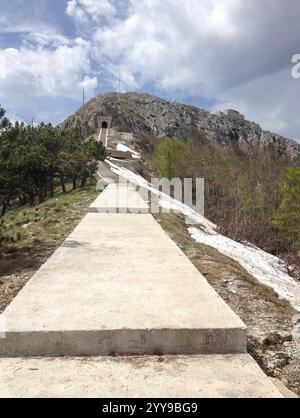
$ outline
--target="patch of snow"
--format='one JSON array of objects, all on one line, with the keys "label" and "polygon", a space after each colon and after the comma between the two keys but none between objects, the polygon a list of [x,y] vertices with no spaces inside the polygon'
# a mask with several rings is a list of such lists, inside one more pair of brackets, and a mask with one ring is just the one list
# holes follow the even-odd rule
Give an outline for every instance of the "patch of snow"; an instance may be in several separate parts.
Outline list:
[{"label": "patch of snow", "polygon": [[287,274],[286,269],[280,259],[252,245],[244,243],[240,243],[217,233],[209,234],[197,228],[190,227],[189,231],[192,237],[196,242],[207,245],[216,249],[221,253],[235,260],[253,277],[261,283],[273,289],[281,299],[288,300],[295,309],[300,311],[300,284]]},{"label": "patch of snow", "polygon": [[296,311],[300,311],[300,283],[289,276],[283,264],[280,259],[250,244],[237,242],[218,233],[216,225],[205,218],[186,205],[159,191],[142,177],[125,168],[116,165],[109,161],[107,161],[113,172],[126,180],[151,192],[158,200],[159,205],[163,208],[173,210],[184,215],[198,225],[198,228],[190,227],[189,232],[195,241],[214,248],[223,254],[235,260],[253,277],[261,283],[273,289],[281,299],[289,301]]},{"label": "patch of snow", "polygon": [[209,232],[213,232],[217,227],[216,225],[208,220],[204,217],[188,206],[179,201],[174,199],[166,194],[163,193],[156,189],[152,184],[148,182],[142,177],[123,167],[120,167],[116,165],[109,160],[107,163],[111,166],[111,170],[116,174],[130,182],[135,184],[151,192],[157,199],[159,206],[165,209],[173,210],[184,215],[195,224],[200,224],[205,231]]},{"label": "patch of snow", "polygon": [[117,151],[124,152],[129,152],[135,160],[136,159],[141,159],[141,155],[135,151],[122,144],[118,144],[117,147]]}]

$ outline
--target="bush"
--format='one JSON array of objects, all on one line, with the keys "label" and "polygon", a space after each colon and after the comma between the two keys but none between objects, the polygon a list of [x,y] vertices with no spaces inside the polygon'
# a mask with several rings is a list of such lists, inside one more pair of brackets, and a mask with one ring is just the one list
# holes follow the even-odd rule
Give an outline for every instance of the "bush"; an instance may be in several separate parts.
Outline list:
[{"label": "bush", "polygon": [[152,163],[155,170],[157,174],[160,178],[167,178],[171,179],[175,177],[176,171],[175,165],[177,160],[181,156],[186,152],[187,148],[187,144],[177,139],[173,138],[166,138],[157,145],[154,152],[152,159]]}]

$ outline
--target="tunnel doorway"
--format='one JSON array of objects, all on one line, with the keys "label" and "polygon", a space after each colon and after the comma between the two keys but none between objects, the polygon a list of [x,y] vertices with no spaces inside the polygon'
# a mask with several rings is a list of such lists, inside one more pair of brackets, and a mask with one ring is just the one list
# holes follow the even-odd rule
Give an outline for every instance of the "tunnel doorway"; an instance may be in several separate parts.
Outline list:
[{"label": "tunnel doorway", "polygon": [[101,129],[107,130],[105,129],[111,129],[112,127],[112,117],[108,115],[103,114],[99,114],[98,116],[97,114],[97,123],[99,131]]}]

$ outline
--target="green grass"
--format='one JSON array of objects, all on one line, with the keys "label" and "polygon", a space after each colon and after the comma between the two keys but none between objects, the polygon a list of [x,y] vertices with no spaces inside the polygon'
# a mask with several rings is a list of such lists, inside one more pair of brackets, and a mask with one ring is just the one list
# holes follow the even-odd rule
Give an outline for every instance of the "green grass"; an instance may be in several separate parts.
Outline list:
[{"label": "green grass", "polygon": [[0,276],[13,273],[17,270],[28,267],[32,260],[36,260],[43,259],[52,253],[72,231],[86,212],[88,207],[95,199],[98,194],[95,185],[91,185],[85,188],[70,192],[66,194],[58,194],[53,198],[49,199],[42,204],[32,207],[21,207],[10,210],[0,221]]}]

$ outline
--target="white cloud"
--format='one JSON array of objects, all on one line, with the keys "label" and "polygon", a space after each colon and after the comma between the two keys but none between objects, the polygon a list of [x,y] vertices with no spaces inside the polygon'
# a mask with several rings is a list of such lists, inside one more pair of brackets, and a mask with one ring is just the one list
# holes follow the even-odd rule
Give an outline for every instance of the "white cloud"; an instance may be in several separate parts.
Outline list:
[{"label": "white cloud", "polygon": [[102,21],[100,19],[105,19],[108,21],[112,21],[116,15],[117,11],[113,3],[108,0],[68,0],[66,12],[78,22],[76,23],[86,23],[90,19],[96,22]]},{"label": "white cloud", "polygon": [[96,77],[92,77],[92,78],[88,76],[85,76],[83,81],[82,81],[79,83],[80,87],[85,89],[85,93],[86,92],[89,94],[94,91],[97,87],[98,85],[98,81]]},{"label": "white cloud", "polygon": [[48,31],[42,30],[44,31],[31,32],[23,37],[23,45],[30,47],[40,48],[49,47],[55,48],[61,45],[71,45],[73,41],[66,37],[58,33],[52,31]]},{"label": "white cloud", "polygon": [[[2,43],[8,38],[8,44],[12,41],[13,48],[0,48],[0,101],[14,120],[16,114],[27,121],[33,116],[35,120],[41,120],[57,122],[73,110],[81,101],[83,86],[85,89],[87,98],[94,96],[98,83],[93,71],[91,63],[91,42],[81,37],[74,38],[61,34],[57,27],[61,22],[53,15],[47,20],[47,15],[50,5],[49,0],[31,0],[30,5],[22,0],[12,0],[6,4],[0,19],[1,24],[0,33],[5,34],[1,37]],[[55,3],[51,1],[52,6],[51,13],[55,8]],[[7,34],[12,32],[13,36]]]},{"label": "white cloud", "polygon": [[[36,6],[33,10],[31,20],[25,13],[24,0],[11,0],[18,19],[4,13],[0,17],[3,31],[22,31],[27,28],[22,45],[15,49],[0,49],[0,82],[5,81],[0,88],[0,101],[19,102],[22,95],[56,97],[71,99],[78,97],[83,86],[92,96],[98,84],[95,74],[101,74],[98,81],[117,89],[117,79],[120,72],[123,90],[154,89],[159,94],[175,97],[200,97],[219,103],[220,107],[227,106],[235,107],[266,127],[292,137],[300,139],[300,120],[296,112],[299,107],[298,86],[299,80],[292,79],[290,73],[292,68],[291,57],[300,52],[299,20],[300,16],[300,1],[294,0],[205,0],[67,0],[66,13],[75,23],[80,37],[76,39],[61,35],[57,29],[49,27],[41,21],[48,0],[32,0]],[[15,112],[20,115],[18,107]]]},{"label": "white cloud", "polygon": [[219,99],[224,101],[223,106],[227,108],[235,107],[245,114],[248,119],[256,122],[261,120],[265,128],[274,132],[281,132],[291,138],[300,139],[299,110],[299,97],[297,93],[297,86],[300,81],[292,78],[290,69],[287,68],[273,74],[254,79],[249,82],[233,88],[231,90],[219,95]]},{"label": "white cloud", "polygon": [[31,34],[20,48],[8,48],[0,51],[0,101],[9,112],[9,116],[20,114],[29,118],[33,116],[36,121],[50,121],[57,122],[63,119],[71,110],[70,101],[74,102],[73,106],[80,102],[82,94],[82,90],[84,86],[87,98],[94,96],[98,83],[97,79],[92,73],[90,58],[91,47],[89,42],[79,38],[68,40],[49,34]]},{"label": "white cloud", "polygon": [[[298,29],[294,18],[295,25],[290,22],[283,36],[270,31],[271,27],[281,27],[284,23],[278,9],[279,0],[252,0],[248,2],[243,0],[184,0],[139,0],[132,2],[131,12],[124,20],[116,19],[112,25],[99,27],[94,37],[98,47],[99,58],[112,60],[122,69],[141,75],[141,84],[145,81],[156,81],[160,88],[186,89],[188,93],[195,92],[195,86],[199,94],[214,94],[219,91],[274,71],[280,70],[290,62],[290,57],[286,60],[286,48],[298,47]],[[295,7],[291,9],[291,14],[300,16],[300,5],[291,0]],[[264,7],[269,6],[269,13],[263,13]],[[275,42],[277,48],[273,47]]]},{"label": "white cloud", "polygon": [[[32,48],[8,49],[0,51],[1,73],[1,77],[9,94],[13,94],[13,86],[20,83],[24,86],[28,85],[28,90],[31,94],[57,96],[76,97],[83,81],[92,91],[96,86],[95,79],[85,74],[90,74],[91,70],[89,52],[90,54],[90,43],[78,37],[71,45],[60,44],[53,49],[45,48],[39,43],[39,48]],[[93,81],[88,83],[88,79]]]},{"label": "white cloud", "polygon": [[[222,103],[230,103],[235,107],[240,106],[257,117],[257,121],[269,128],[278,129],[284,134],[300,137],[300,121],[291,121],[291,108],[299,108],[299,100],[296,82],[291,80],[290,74],[291,64],[291,56],[299,51],[300,41],[298,22],[300,15],[300,4],[298,0],[290,0],[283,4],[281,0],[141,0],[131,0],[128,14],[122,19],[116,18],[107,25],[95,25],[93,38],[97,58],[115,78],[120,71],[125,87],[130,90],[153,84],[162,93],[199,96],[216,99]],[[278,84],[275,89],[270,88],[274,80]]]},{"label": "white cloud", "polygon": [[28,1],[20,0],[0,1],[1,10],[0,21],[0,34],[21,33],[29,33],[35,31],[51,31],[52,27],[47,21],[47,13],[46,4],[47,0],[30,0],[30,5]]},{"label": "white cloud", "polygon": [[86,14],[82,8],[78,5],[77,0],[70,0],[69,2],[68,0],[67,8],[66,10],[68,15],[75,19],[76,21],[80,23],[87,22],[87,18]]}]

